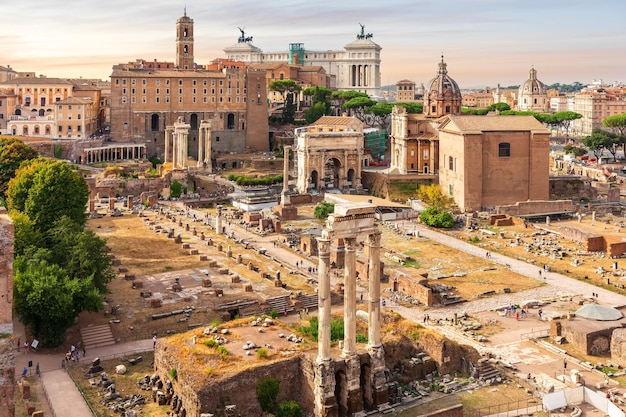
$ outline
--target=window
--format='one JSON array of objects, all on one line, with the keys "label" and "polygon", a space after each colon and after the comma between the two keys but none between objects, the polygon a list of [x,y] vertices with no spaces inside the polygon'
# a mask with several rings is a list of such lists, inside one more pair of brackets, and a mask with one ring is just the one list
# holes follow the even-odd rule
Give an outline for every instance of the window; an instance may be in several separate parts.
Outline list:
[{"label": "window", "polygon": [[184,80],[180,79],[178,81],[179,86],[182,86],[183,85],[183,81]]},{"label": "window", "polygon": [[156,85],[160,85],[160,80],[158,79],[155,80]]},{"label": "window", "polygon": [[499,149],[499,157],[510,157],[510,143],[509,143],[503,142],[505,143],[501,143],[498,145]]},{"label": "window", "polygon": [[82,119],[81,118],[81,114],[78,114],[77,117],[78,120]]},{"label": "window", "polygon": [[146,83],[146,79],[142,79],[142,85],[146,85],[147,81]]},{"label": "window", "polygon": [[135,88],[131,88],[131,94],[133,94],[134,95],[136,91],[135,92]]},{"label": "window", "polygon": [[454,170],[454,160],[452,156],[449,156],[448,160],[449,170]]},{"label": "window", "polygon": [[183,89],[179,89],[178,92],[179,95],[182,95],[183,93]]},{"label": "window", "polygon": [[136,81],[135,79],[131,79],[131,84],[134,85],[135,85]]},{"label": "window", "polygon": [[62,126],[58,126],[58,132],[61,133],[62,133]]},{"label": "window", "polygon": [[77,127],[77,131],[80,132],[81,131],[81,127],[79,124]]}]

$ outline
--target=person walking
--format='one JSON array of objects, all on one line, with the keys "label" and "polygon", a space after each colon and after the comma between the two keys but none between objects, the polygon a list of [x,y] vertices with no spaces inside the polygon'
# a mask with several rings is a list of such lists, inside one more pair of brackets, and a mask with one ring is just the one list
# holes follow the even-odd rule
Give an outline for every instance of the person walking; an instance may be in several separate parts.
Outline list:
[{"label": "person walking", "polygon": [[153,340],[153,349],[154,349],[156,345],[157,337],[156,335],[153,335],[152,342]]},{"label": "person walking", "polygon": [[18,336],[17,343],[17,351],[19,352],[21,345],[21,340]]},{"label": "person walking", "polygon": [[568,369],[567,368],[567,358],[564,358],[563,362],[564,370]]}]

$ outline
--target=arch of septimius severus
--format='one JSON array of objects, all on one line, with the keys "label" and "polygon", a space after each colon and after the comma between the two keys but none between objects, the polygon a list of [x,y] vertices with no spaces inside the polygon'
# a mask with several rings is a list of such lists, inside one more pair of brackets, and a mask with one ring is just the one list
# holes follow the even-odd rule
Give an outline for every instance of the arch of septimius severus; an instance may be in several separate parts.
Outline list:
[{"label": "arch of septimius severus", "polygon": [[[316,362],[314,387],[316,417],[324,417],[347,416],[365,409],[373,409],[379,405],[387,402],[387,394],[384,353],[380,338],[380,233],[375,224],[375,206],[367,204],[335,204],[335,212],[330,214],[318,243],[319,260],[318,277],[319,326],[318,331],[318,354]],[[345,371],[335,372],[335,360],[331,355],[331,343],[330,244],[337,239],[343,239],[345,247],[344,282],[344,337],[342,355],[337,360],[345,362]],[[356,254],[357,239],[365,237],[365,249],[369,259],[368,268],[368,335],[367,352],[369,363],[362,363],[356,349]]]},{"label": "arch of septimius severus", "polygon": [[[166,127],[165,138],[165,152],[164,163],[172,162],[172,169],[181,169],[188,168],[188,138],[191,125],[183,121],[182,117],[179,117],[177,122],[174,125]],[[212,161],[211,142],[212,120],[201,120],[199,129],[198,152],[197,168],[202,168],[212,172]]]}]

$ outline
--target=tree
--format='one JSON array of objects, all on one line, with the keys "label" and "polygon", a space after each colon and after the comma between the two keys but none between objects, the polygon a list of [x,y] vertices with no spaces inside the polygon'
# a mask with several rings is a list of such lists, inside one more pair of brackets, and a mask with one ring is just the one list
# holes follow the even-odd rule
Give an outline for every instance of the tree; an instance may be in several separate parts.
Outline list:
[{"label": "tree", "polygon": [[281,93],[284,102],[282,123],[293,123],[295,114],[294,93],[302,91],[302,88],[293,80],[287,79],[285,80],[277,80],[270,82],[268,87],[271,91],[275,91]]},{"label": "tree", "polygon": [[614,160],[618,144],[620,145],[619,138],[616,134],[598,128],[592,129],[592,134],[582,139],[582,143],[590,150],[591,150],[595,157],[599,160],[602,154],[602,150],[606,150],[613,154]]},{"label": "tree", "polygon": [[326,219],[330,213],[334,212],[334,204],[326,201],[323,201],[314,207],[314,215],[317,219],[322,220]]},{"label": "tree", "polygon": [[28,326],[34,337],[38,339],[43,345],[52,347],[60,345],[65,340],[65,331],[72,326],[78,314],[83,311],[98,311],[102,306],[102,297],[94,287],[89,279],[78,280],[69,278],[64,270],[58,266],[36,258],[27,261],[24,257],[17,257],[14,264],[14,293],[13,304],[14,310],[24,324]]},{"label": "tree", "polygon": [[276,417],[302,417],[302,410],[300,404],[293,400],[289,400],[287,401],[283,401],[279,403],[277,408]]},{"label": "tree", "polygon": [[22,162],[33,159],[37,157],[37,151],[16,138],[0,137],[0,197],[3,198],[8,187],[9,180],[14,177],[17,170]]},{"label": "tree", "polygon": [[343,108],[351,110],[353,115],[361,121],[365,123],[366,121],[365,112],[366,114],[366,109],[376,104],[376,101],[371,99],[367,96],[358,96],[351,99],[343,104]]},{"label": "tree", "polygon": [[447,211],[438,208],[434,206],[431,206],[421,213],[419,217],[420,221],[429,226],[440,228],[451,228],[454,224],[454,219],[452,215]]},{"label": "tree", "polygon": [[330,99],[332,92],[330,89],[318,86],[307,87],[303,92],[304,96],[312,96],[312,105],[305,113],[305,120],[307,124],[312,123],[321,117],[321,116],[330,114],[331,106]]},{"label": "tree", "polygon": [[619,139],[623,147],[623,150],[626,156],[626,113],[609,116],[602,121],[603,126],[608,128],[619,137]]},{"label": "tree", "polygon": [[52,161],[39,158],[22,167],[16,172],[16,176],[9,182],[9,187],[7,191],[7,205],[10,210],[16,210],[25,214],[33,223],[36,230],[44,233],[52,227],[54,223],[61,215],[65,215],[81,226],[85,224],[87,217],[86,208],[89,192],[85,179],[65,162]]},{"label": "tree", "polygon": [[452,200],[451,198],[443,193],[440,186],[436,184],[432,184],[430,185],[422,185],[418,187],[417,194],[418,198],[425,202],[427,204],[436,208],[441,209],[449,207]]},{"label": "tree", "polygon": [[575,156],[575,157],[584,155],[588,152],[584,149],[579,147],[569,145],[565,145],[567,146],[564,146],[563,150],[565,154],[571,154]]},{"label": "tree", "polygon": [[36,229],[34,224],[28,217],[28,216],[18,211],[13,211],[9,213],[14,226],[14,253],[15,257],[24,255],[29,247],[38,248],[44,241],[43,234]]},{"label": "tree", "polygon": [[183,191],[183,187],[181,183],[179,181],[175,180],[171,183],[170,190],[170,197],[174,198],[178,198],[182,195]]},{"label": "tree", "polygon": [[499,112],[511,110],[510,106],[506,103],[502,102],[498,102],[491,105],[487,107],[487,111],[489,112],[493,111],[497,111]]},{"label": "tree", "polygon": [[256,390],[257,398],[262,410],[266,412],[274,412],[278,406],[276,402],[278,395],[279,391],[279,387],[280,381],[276,378],[265,378],[261,379],[257,385]]},{"label": "tree", "polygon": [[74,223],[69,217],[64,216],[55,223],[53,228],[49,231],[50,249],[56,264],[64,268],[70,278],[82,279],[89,276],[96,289],[102,294],[108,292],[107,285],[115,276],[106,246],[106,241],[98,236],[92,231]]}]

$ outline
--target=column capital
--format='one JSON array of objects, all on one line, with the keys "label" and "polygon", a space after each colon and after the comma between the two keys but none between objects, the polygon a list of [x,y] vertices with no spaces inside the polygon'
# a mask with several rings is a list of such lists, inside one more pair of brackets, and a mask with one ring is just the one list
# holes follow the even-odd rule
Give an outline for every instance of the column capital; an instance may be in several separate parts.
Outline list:
[{"label": "column capital", "polygon": [[343,238],[344,242],[344,246],[346,251],[355,251],[356,249],[356,237],[347,237]]},{"label": "column capital", "polygon": [[372,247],[380,247],[381,237],[381,233],[378,231],[367,236],[367,244]]}]

